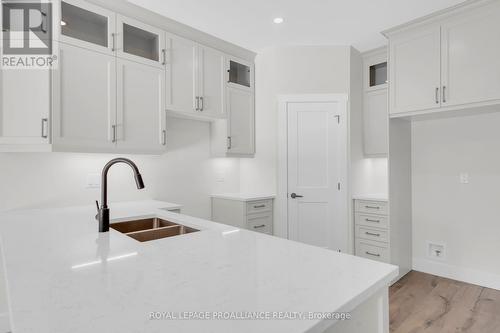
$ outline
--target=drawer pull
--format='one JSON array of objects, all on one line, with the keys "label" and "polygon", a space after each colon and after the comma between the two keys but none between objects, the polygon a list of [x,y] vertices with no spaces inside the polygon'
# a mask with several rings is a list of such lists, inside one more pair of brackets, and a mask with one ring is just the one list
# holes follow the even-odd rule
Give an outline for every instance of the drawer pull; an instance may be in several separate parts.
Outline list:
[{"label": "drawer pull", "polygon": [[255,226],[252,228],[257,229],[258,229],[266,227],[266,225],[264,224],[262,225]]},{"label": "drawer pull", "polygon": [[264,204],[260,205],[255,205],[254,208],[256,209],[260,208],[264,208],[267,206]]},{"label": "drawer pull", "polygon": [[366,251],[365,253],[368,255],[376,257],[380,257],[380,254],[377,254]]},{"label": "drawer pull", "polygon": [[377,233],[365,232],[366,235],[380,237],[380,234]]},{"label": "drawer pull", "polygon": [[364,220],[367,222],[380,223],[380,220],[375,220],[367,218]]},{"label": "drawer pull", "polygon": [[372,206],[366,205],[365,208],[370,209],[380,209],[380,207],[378,206]]}]

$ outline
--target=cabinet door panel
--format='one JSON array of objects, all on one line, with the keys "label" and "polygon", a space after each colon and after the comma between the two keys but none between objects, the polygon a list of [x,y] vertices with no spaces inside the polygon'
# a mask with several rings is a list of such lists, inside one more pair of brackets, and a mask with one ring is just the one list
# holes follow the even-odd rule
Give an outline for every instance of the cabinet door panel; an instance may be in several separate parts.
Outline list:
[{"label": "cabinet door panel", "polygon": [[77,46],[104,53],[114,54],[113,38],[115,31],[115,13],[111,11],[81,0],[65,0],[61,2],[61,20],[64,24],[57,27],[60,32],[60,41]]},{"label": "cabinet door panel", "polygon": [[204,115],[212,117],[221,118],[225,117],[224,98],[224,60],[225,62],[224,55],[218,51],[207,47],[200,47],[198,52],[199,56],[199,94],[201,98],[200,112]]},{"label": "cabinet door panel", "polygon": [[117,59],[117,66],[118,95],[117,120],[118,138],[117,147],[118,151],[122,151],[130,153],[154,153],[161,152],[165,147],[164,143],[163,132],[165,130],[164,117],[165,112],[164,103],[165,78],[163,69],[149,66],[127,60]]},{"label": "cabinet door panel", "polygon": [[74,46],[60,43],[60,51],[59,66],[54,84],[56,95],[54,106],[54,150],[65,150],[94,152],[105,151],[112,151],[115,145],[113,141],[113,126],[116,121],[116,66],[115,57]]},{"label": "cabinet door panel", "polygon": [[51,104],[51,74],[50,70],[6,69],[0,71],[0,144],[45,144],[49,143],[49,116]]},{"label": "cabinet door panel", "polygon": [[480,8],[472,12],[465,13],[461,16],[445,22],[442,26],[443,54],[442,59],[442,74],[444,91],[443,100],[443,106],[447,106],[478,102],[486,102],[492,100],[500,99],[500,43],[500,4],[497,3],[486,8]]},{"label": "cabinet door panel", "polygon": [[117,56],[126,59],[142,63],[147,65],[164,68],[166,62],[165,47],[165,35],[162,30],[124,16],[118,14],[117,19]]},{"label": "cabinet door panel", "polygon": [[387,89],[381,89],[367,92],[365,93],[364,106],[364,117],[363,121],[364,125],[364,150],[366,155],[386,155],[388,150],[388,120]]},{"label": "cabinet door panel", "polygon": [[228,131],[230,139],[230,143],[228,151],[229,154],[255,154],[254,133],[254,96],[252,92],[246,90],[229,87],[227,89],[227,107],[229,120]]},{"label": "cabinet door panel", "polygon": [[440,108],[440,89],[440,74],[441,63],[440,56],[440,26],[434,26],[427,29],[420,29],[417,31],[392,38],[390,42],[390,114]]},{"label": "cabinet door panel", "polygon": [[198,66],[197,63],[197,45],[193,42],[183,38],[168,34],[167,37],[167,64],[166,68],[167,84],[166,94],[167,102],[167,110],[192,114],[197,112],[196,109],[195,97],[197,96],[197,90],[196,83]]}]

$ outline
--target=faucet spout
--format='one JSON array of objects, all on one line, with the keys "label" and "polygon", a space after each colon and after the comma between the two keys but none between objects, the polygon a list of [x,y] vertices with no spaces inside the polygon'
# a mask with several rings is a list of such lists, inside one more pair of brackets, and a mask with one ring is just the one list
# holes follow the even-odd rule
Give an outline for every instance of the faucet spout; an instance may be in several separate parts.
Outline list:
[{"label": "faucet spout", "polygon": [[99,221],[99,232],[109,232],[109,210],[107,202],[107,178],[109,169],[115,164],[120,163],[124,163],[128,165],[133,169],[136,185],[138,189],[144,189],[145,186],[141,175],[137,166],[134,162],[129,159],[125,158],[115,158],[107,163],[104,167],[102,172],[101,189],[101,205],[98,211],[97,217]]}]

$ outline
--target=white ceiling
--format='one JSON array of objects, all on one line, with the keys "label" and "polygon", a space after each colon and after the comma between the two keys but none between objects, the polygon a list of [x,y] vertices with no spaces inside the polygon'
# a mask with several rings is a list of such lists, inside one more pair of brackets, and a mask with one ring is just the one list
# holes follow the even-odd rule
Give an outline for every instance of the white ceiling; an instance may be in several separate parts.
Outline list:
[{"label": "white ceiling", "polygon": [[[256,51],[267,47],[289,45],[352,45],[362,52],[382,45],[386,40],[378,33],[383,30],[462,2],[463,0],[302,0],[128,0],[131,2],[240,46]],[[274,17],[283,17],[285,21],[278,25],[273,23]]]}]

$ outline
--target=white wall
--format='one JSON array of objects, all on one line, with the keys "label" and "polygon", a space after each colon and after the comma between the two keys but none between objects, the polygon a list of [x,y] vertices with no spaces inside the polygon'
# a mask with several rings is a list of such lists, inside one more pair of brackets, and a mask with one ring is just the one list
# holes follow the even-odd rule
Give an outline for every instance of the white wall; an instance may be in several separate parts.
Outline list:
[{"label": "white wall", "polygon": [[[154,198],[181,204],[185,206],[183,212],[193,215],[206,218],[210,217],[209,194],[215,191],[239,191],[239,161],[230,159],[224,160],[209,158],[209,123],[169,118],[168,129],[169,148],[167,153],[161,156],[145,156],[141,155],[127,156],[138,164],[147,187],[140,191],[136,189],[133,176],[129,167],[125,165],[116,165],[109,171],[109,201],[119,201]],[[24,153],[0,154],[0,210],[92,204],[96,199],[100,199],[100,189],[86,189],[86,182],[88,173],[100,173],[105,163],[116,155],[104,154],[40,153],[33,154]],[[224,178],[223,182],[217,180]]]},{"label": "white wall", "polygon": [[[500,267],[498,255],[500,251],[500,221],[498,213],[500,205],[500,112],[466,117],[420,121],[413,123],[413,242],[414,267],[417,269],[486,286],[500,288]],[[427,241],[442,243],[446,244],[446,261],[433,261],[427,258]],[[470,184],[461,184],[459,174],[466,171],[470,176]]]}]

